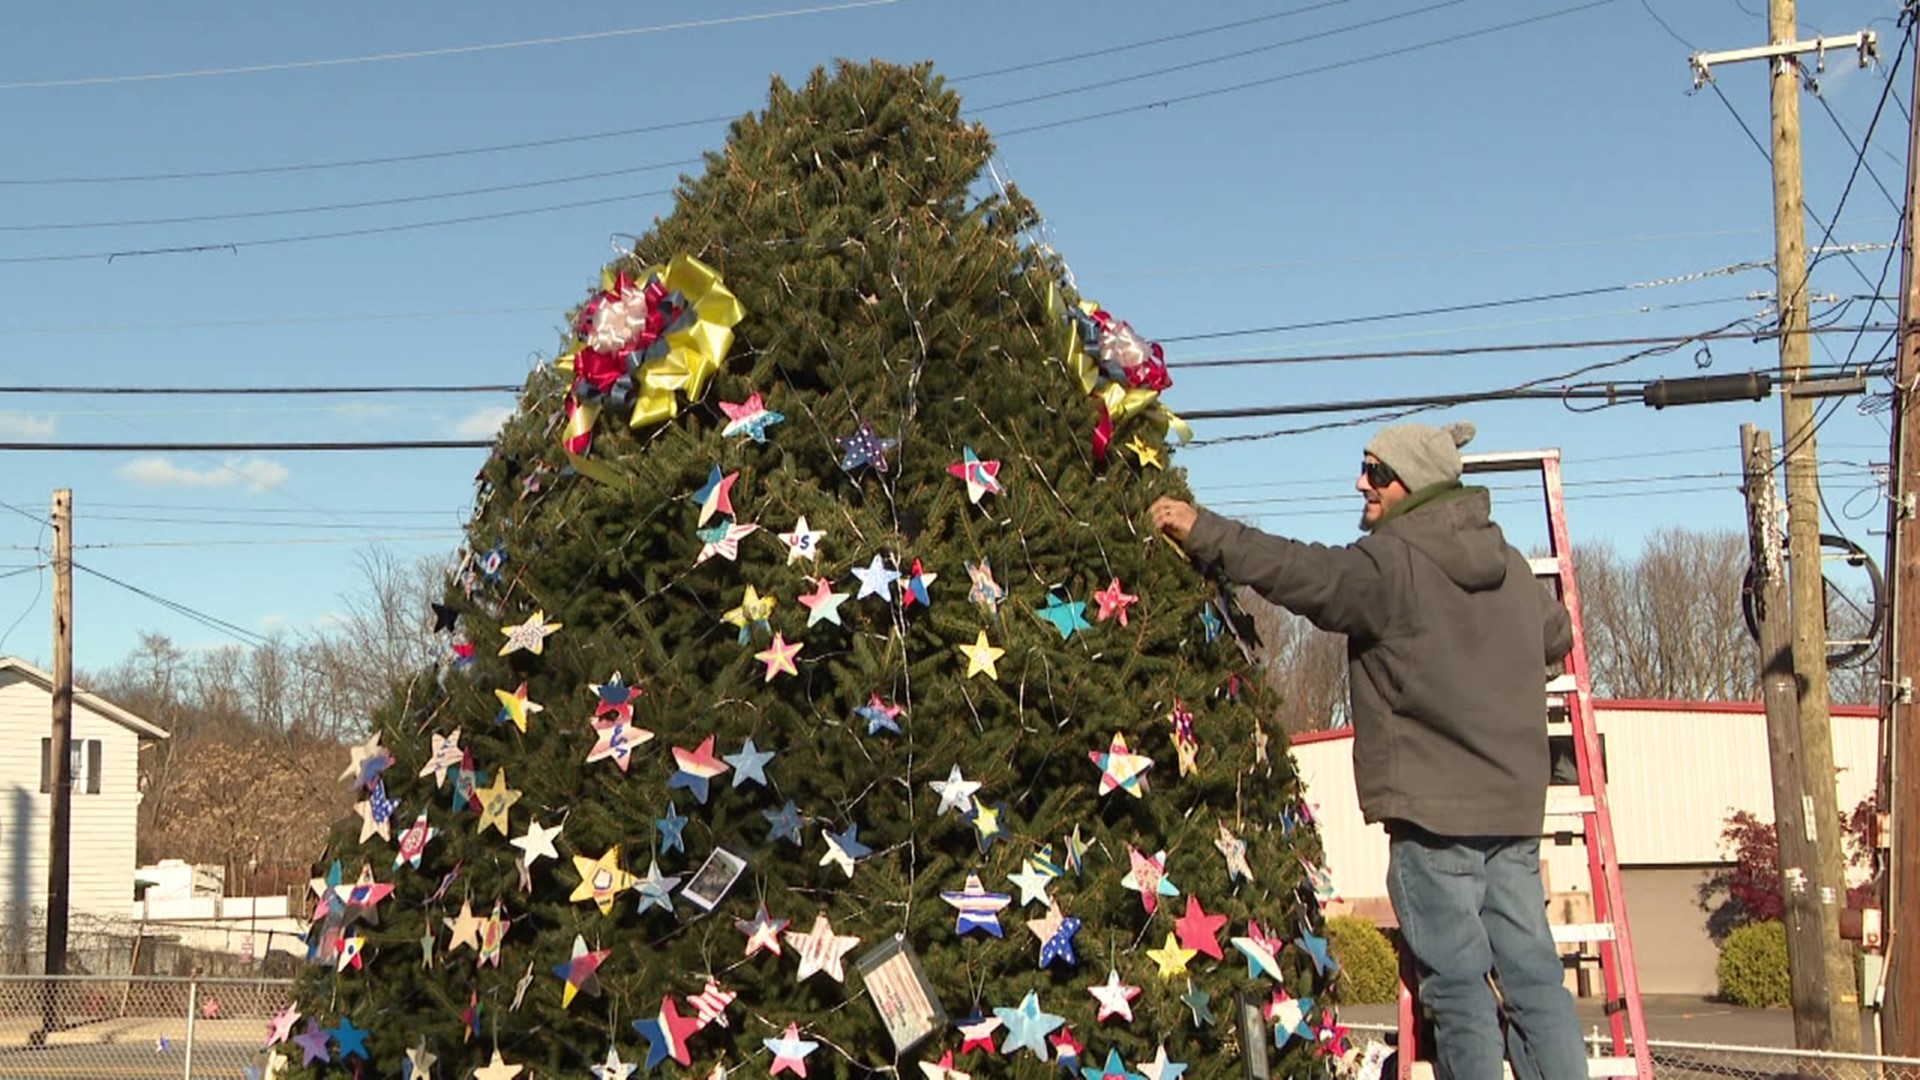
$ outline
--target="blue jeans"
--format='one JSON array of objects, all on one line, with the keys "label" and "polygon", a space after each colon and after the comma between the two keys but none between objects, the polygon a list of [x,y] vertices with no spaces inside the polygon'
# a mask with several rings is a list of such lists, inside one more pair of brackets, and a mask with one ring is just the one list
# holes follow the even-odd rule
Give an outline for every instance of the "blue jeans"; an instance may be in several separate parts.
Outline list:
[{"label": "blue jeans", "polygon": [[[1440,1075],[1455,1080],[1498,1080],[1508,1056],[1518,1080],[1582,1080],[1588,1075],[1579,1023],[1546,918],[1544,894],[1539,871],[1539,840],[1534,837],[1441,837],[1400,821],[1390,823],[1389,893],[1403,935],[1420,972],[1419,998],[1433,1011],[1437,1044],[1435,1058]],[[1488,975],[1497,978],[1509,1028],[1510,1056],[1506,1051]]]}]

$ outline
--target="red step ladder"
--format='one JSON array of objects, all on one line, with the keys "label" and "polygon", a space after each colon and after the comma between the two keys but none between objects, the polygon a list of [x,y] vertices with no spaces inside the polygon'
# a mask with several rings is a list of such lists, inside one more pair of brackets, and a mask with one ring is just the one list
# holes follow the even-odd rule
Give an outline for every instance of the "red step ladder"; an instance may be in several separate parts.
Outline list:
[{"label": "red step ladder", "polygon": [[[1536,473],[1543,482],[1550,555],[1529,560],[1537,578],[1549,584],[1570,611],[1573,647],[1564,662],[1564,673],[1546,682],[1546,721],[1550,735],[1571,736],[1579,784],[1550,786],[1542,835],[1558,843],[1580,843],[1585,848],[1591,884],[1594,923],[1553,925],[1556,944],[1592,944],[1598,952],[1611,1038],[1610,1054],[1588,1058],[1592,1077],[1632,1077],[1651,1080],[1653,1072],[1608,801],[1599,733],[1596,725],[1584,629],[1565,513],[1559,450],[1462,455],[1465,473]],[[1420,1025],[1413,987],[1417,979],[1410,956],[1402,954],[1396,1072],[1400,1080],[1431,1074],[1431,1064],[1420,1060]]]}]

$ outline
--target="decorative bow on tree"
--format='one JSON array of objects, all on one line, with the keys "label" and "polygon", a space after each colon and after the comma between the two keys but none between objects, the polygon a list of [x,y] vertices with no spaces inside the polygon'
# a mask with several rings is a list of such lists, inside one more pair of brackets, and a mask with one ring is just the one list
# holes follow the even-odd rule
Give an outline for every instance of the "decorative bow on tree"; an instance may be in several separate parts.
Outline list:
[{"label": "decorative bow on tree", "polygon": [[1191,438],[1191,428],[1159,400],[1159,393],[1173,385],[1160,345],[1140,337],[1127,322],[1117,319],[1092,301],[1082,300],[1070,306],[1056,285],[1049,289],[1048,308],[1061,325],[1061,355],[1083,390],[1094,399],[1099,415],[1091,439],[1096,460],[1104,465],[1116,427],[1137,415],[1146,414],[1156,434],[1164,440],[1170,433],[1183,443]]},{"label": "decorative bow on tree", "polygon": [[635,428],[669,419],[678,413],[680,392],[689,400],[699,399],[712,375],[719,370],[733,342],[733,327],[744,317],[744,308],[713,269],[691,256],[678,255],[664,268],[652,268],[642,284],[623,272],[603,271],[601,292],[581,308],[574,325],[575,345],[555,362],[572,380],[563,439],[568,453],[582,456],[590,449],[594,427],[603,409],[623,416]]}]

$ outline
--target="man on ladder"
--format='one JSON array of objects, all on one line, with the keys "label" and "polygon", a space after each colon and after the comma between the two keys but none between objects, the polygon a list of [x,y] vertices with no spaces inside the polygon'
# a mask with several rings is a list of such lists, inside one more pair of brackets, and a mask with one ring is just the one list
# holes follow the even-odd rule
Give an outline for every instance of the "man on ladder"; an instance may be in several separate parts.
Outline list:
[{"label": "man on ladder", "polygon": [[1322,628],[1348,635],[1356,784],[1366,821],[1385,823],[1391,839],[1388,888],[1401,930],[1420,970],[1420,996],[1434,1014],[1440,1072],[1457,1080],[1497,1079],[1508,1056],[1488,975],[1497,978],[1512,1039],[1515,1076],[1571,1080],[1589,1075],[1578,1022],[1546,915],[1538,846],[1551,767],[1542,709],[1543,665],[1559,661],[1572,646],[1568,612],[1536,582],[1530,565],[1491,520],[1488,491],[1463,485],[1460,449],[1474,434],[1472,425],[1386,427],[1367,446],[1356,488],[1365,501],[1360,525],[1367,534],[1350,546],[1328,547],[1269,535],[1176,500],[1161,498],[1151,508],[1153,522],[1201,564],[1213,566]]}]

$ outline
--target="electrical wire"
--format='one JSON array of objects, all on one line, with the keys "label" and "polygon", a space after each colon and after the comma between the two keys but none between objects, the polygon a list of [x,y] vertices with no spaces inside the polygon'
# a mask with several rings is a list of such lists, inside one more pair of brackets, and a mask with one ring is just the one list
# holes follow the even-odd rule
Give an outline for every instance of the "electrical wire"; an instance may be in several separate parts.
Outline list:
[{"label": "electrical wire", "polygon": [[290,61],[152,73],[65,78],[0,83],[0,91],[11,91],[142,83],[363,65],[408,60],[467,55],[658,34],[799,17],[890,5],[899,0],[848,0],[844,2],[799,9],[778,10],[645,26],[559,35],[502,42],[401,51],[314,60]]},{"label": "electrical wire", "polygon": [[1271,85],[1315,74],[1347,69],[1365,63],[1414,53],[1574,14],[1610,4],[1613,0],[1591,0],[1575,6],[1493,25],[1432,40],[1380,51],[1349,59],[1214,88],[1166,97],[1151,102],[1121,107],[1003,130],[997,133],[998,138],[1003,139],[1144,111],[1169,108],[1179,104]]},{"label": "electrical wire", "polygon": [[[1236,357],[1186,361],[1170,361],[1167,366],[1172,370],[1430,358],[1441,358],[1509,353],[1575,350],[1663,344],[1679,345],[1720,340],[1762,341],[1779,339],[1778,332],[1729,331],[1687,335],[1667,335],[1441,347],[1418,349],[1302,354],[1268,357]],[[1811,336],[1855,332],[1863,328],[1851,326],[1807,327],[1797,333]],[[1867,329],[1892,330],[1890,325],[1877,325]]]},{"label": "electrical wire", "polygon": [[229,451],[340,452],[403,450],[489,449],[494,445],[492,440],[407,440],[308,442],[89,442],[0,442],[0,451],[105,452],[225,452]]},{"label": "electrical wire", "polygon": [[152,549],[169,548],[197,548],[211,546],[257,546],[362,544],[380,542],[409,542],[430,541],[439,542],[458,538],[464,535],[459,529],[435,531],[368,535],[351,537],[330,536],[310,537],[292,537],[278,536],[254,538],[224,537],[169,541],[112,541],[74,544],[75,550]]},{"label": "electrical wire", "polygon": [[229,251],[236,254],[243,249],[287,245],[323,240],[379,235],[515,218],[580,208],[605,205],[673,194],[672,188],[651,191],[581,200],[555,204],[421,221],[246,240],[212,242],[187,245],[60,254],[0,257],[0,265],[40,264],[100,260],[110,262],[122,258]]}]

